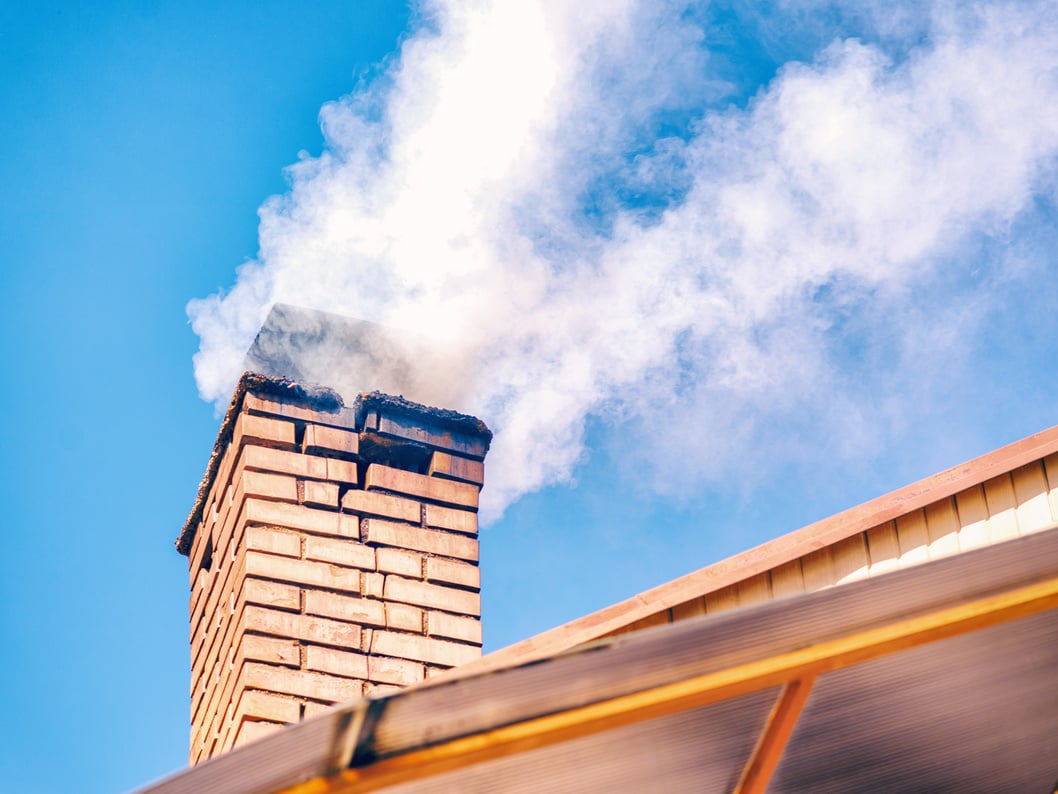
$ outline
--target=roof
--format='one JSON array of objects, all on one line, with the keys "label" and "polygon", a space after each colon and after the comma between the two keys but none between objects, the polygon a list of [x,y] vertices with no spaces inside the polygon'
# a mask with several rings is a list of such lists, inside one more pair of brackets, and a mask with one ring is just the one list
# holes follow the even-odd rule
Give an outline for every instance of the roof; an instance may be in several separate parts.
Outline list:
[{"label": "roof", "polygon": [[[1058,425],[814,523],[575,620],[491,653],[475,661],[449,671],[446,676],[459,676],[500,668],[550,656],[619,631],[681,604],[747,580],[818,550],[833,546],[857,534],[902,517],[1047,457],[1058,453]],[[1042,526],[1058,518],[1053,507],[1050,515],[1042,518]],[[1058,481],[1051,480],[1051,494],[1058,494]]]},{"label": "roof", "polygon": [[1058,527],[859,582],[610,638],[540,661],[526,662],[353,703],[249,745],[144,790],[143,794],[177,794],[190,791],[271,792],[650,790],[693,791],[1001,790],[1050,791],[1058,774],[1058,577]]}]

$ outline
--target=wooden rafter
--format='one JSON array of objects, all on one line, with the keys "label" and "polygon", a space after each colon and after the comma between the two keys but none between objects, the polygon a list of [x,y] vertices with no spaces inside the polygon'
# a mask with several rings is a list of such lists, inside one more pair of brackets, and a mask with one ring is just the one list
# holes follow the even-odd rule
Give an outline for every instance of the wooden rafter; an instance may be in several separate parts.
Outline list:
[{"label": "wooden rafter", "polygon": [[775,771],[811,692],[815,681],[815,675],[789,681],[782,689],[766,722],[765,726],[736,786],[734,794],[764,794]]}]

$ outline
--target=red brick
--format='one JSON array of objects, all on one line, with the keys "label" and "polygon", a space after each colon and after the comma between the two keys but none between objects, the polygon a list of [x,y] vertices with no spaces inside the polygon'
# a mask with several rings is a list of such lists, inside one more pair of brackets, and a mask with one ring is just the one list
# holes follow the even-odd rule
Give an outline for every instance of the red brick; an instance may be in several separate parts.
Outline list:
[{"label": "red brick", "polygon": [[385,596],[387,600],[407,603],[475,616],[480,615],[480,598],[479,594],[442,586],[429,584],[414,580],[406,579],[391,575],[385,578]]},{"label": "red brick", "polygon": [[318,479],[327,479],[327,461],[321,458],[294,452],[263,447],[249,446],[242,450],[243,465],[246,469],[268,471],[292,475],[296,477]]},{"label": "red brick", "polygon": [[388,628],[422,633],[424,629],[422,609],[409,605],[397,603],[387,603],[385,606],[386,624]]},{"label": "red brick", "polygon": [[350,490],[345,493],[342,500],[342,508],[346,511],[363,515],[374,515],[419,523],[421,512],[421,507],[419,503],[395,496],[358,490]]},{"label": "red brick", "polygon": [[306,662],[305,666],[309,669],[346,677],[364,679],[368,677],[368,666],[367,657],[359,653],[355,653],[316,646],[307,646],[306,651]]},{"label": "red brick", "polygon": [[299,535],[289,532],[284,532],[264,527],[254,526],[246,528],[244,537],[246,549],[293,557],[299,557],[301,553],[301,539]]},{"label": "red brick", "polygon": [[235,712],[235,719],[238,723],[244,718],[270,721],[280,723],[297,723],[300,718],[300,706],[297,701],[274,694],[255,690],[244,690],[239,697]]},{"label": "red brick", "polygon": [[456,666],[481,657],[481,648],[449,642],[419,636],[376,630],[373,634],[371,645],[371,653],[383,656],[388,656],[425,662],[439,665]]},{"label": "red brick", "polygon": [[359,437],[357,433],[352,431],[328,426],[310,424],[306,426],[304,441],[305,451],[314,452],[321,451],[352,455],[356,455],[359,450]]},{"label": "red brick", "polygon": [[360,629],[358,625],[328,619],[311,615],[300,615],[277,611],[255,606],[246,606],[246,630],[270,635],[339,647],[352,648],[359,647],[361,643]]},{"label": "red brick", "polygon": [[310,537],[305,537],[305,559],[318,560],[373,571],[376,567],[375,557],[376,551],[373,547],[363,545],[352,539]]},{"label": "red brick", "polygon": [[328,482],[319,482],[311,480],[305,480],[302,485],[304,491],[303,502],[308,505],[313,505],[338,508],[338,497],[339,489],[337,484]]},{"label": "red brick", "polygon": [[295,640],[248,634],[243,636],[241,640],[240,652],[243,659],[295,666],[300,666],[300,647],[299,642]]},{"label": "red brick", "polygon": [[401,685],[410,685],[425,680],[425,671],[423,663],[406,660],[377,656],[370,656],[361,658],[367,658],[367,679],[377,683]]},{"label": "red brick", "polygon": [[378,570],[387,573],[394,573],[413,578],[423,578],[423,556],[414,552],[399,549],[382,547],[376,550]]},{"label": "red brick", "polygon": [[361,583],[359,570],[326,563],[314,562],[275,556],[249,550],[245,555],[247,575],[255,576],[306,585],[356,593],[360,592]]},{"label": "red brick", "polygon": [[435,450],[432,455],[428,473],[432,476],[452,479],[475,484],[479,486],[484,483],[484,463],[479,460],[473,460]]},{"label": "red brick", "polygon": [[305,610],[308,614],[319,615],[371,626],[382,626],[386,625],[385,608],[383,602],[371,599],[357,598],[307,589],[304,594],[305,598]]},{"label": "red brick", "polygon": [[362,596],[376,598],[382,598],[384,583],[384,577],[382,574],[370,572],[361,572],[361,591]]},{"label": "red brick", "polygon": [[247,603],[274,608],[296,611],[300,609],[300,589],[297,585],[286,584],[247,577],[244,582],[244,596]]},{"label": "red brick", "polygon": [[247,393],[244,399],[243,410],[274,415],[294,419],[339,426],[351,427],[355,426],[355,412],[349,408],[341,408],[335,411],[322,411],[253,394]]},{"label": "red brick", "polygon": [[333,702],[341,702],[361,697],[363,690],[363,683],[356,680],[307,671],[302,671],[256,663],[246,663],[245,668],[245,682],[247,687],[262,689],[269,691]]},{"label": "red brick", "polygon": [[[232,745],[233,748],[242,746],[255,741],[280,730],[285,726],[281,724],[263,721],[243,721],[238,729],[236,736]],[[201,760],[203,760],[210,755],[203,755]]]},{"label": "red brick", "polygon": [[368,519],[364,522],[363,535],[363,542],[427,552],[476,562],[478,558],[478,542],[474,539],[452,533],[373,519]]},{"label": "red brick", "polygon": [[278,501],[297,502],[297,484],[295,478],[285,475],[251,471],[245,471],[243,475],[243,487],[245,495]]},{"label": "red brick", "polygon": [[383,413],[377,418],[377,429],[380,434],[403,438],[473,457],[484,458],[486,449],[484,438],[446,430],[436,432],[419,425],[415,419],[396,415],[388,416]]},{"label": "red brick", "polygon": [[304,715],[305,719],[309,719],[328,713],[334,709],[334,704],[317,703],[312,701],[306,701],[305,704]]},{"label": "red brick", "polygon": [[426,613],[426,635],[464,641],[481,645],[482,641],[482,628],[481,621],[476,618],[458,616],[440,612],[430,611]]},{"label": "red brick", "polygon": [[473,535],[477,534],[478,526],[476,513],[470,511],[455,509],[434,505],[426,505],[425,511],[426,515],[426,522],[427,526],[442,528]]},{"label": "red brick", "polygon": [[295,430],[292,422],[242,413],[237,418],[233,432],[233,438],[237,444],[254,444],[264,446],[275,446],[283,448],[293,448],[295,438]]},{"label": "red brick", "polygon": [[357,464],[354,462],[328,458],[320,460],[325,460],[328,480],[346,485],[358,485],[359,479]]},{"label": "red brick", "polygon": [[[198,572],[203,569],[203,562],[206,549],[212,546],[210,539],[213,523],[212,517],[209,521],[204,520],[199,523],[196,530],[189,559],[189,571],[192,585]],[[208,511],[205,515],[209,515]]]},{"label": "red brick", "polygon": [[339,535],[343,534],[339,513],[315,509],[300,505],[272,502],[247,497],[245,505],[245,519],[248,524],[257,524],[301,530],[318,534]]},{"label": "red brick", "polygon": [[479,489],[474,485],[456,481],[439,479],[378,464],[369,464],[365,480],[365,490],[384,490],[440,502],[473,508],[477,506]]},{"label": "red brick", "polygon": [[478,589],[480,588],[480,571],[478,567],[470,564],[434,557],[426,559],[426,579],[430,581],[448,583]]}]

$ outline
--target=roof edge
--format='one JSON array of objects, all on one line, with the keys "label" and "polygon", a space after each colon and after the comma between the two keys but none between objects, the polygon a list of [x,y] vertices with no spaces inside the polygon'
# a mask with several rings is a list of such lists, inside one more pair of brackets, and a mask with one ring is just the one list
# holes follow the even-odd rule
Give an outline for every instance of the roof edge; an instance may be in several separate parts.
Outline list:
[{"label": "roof edge", "polygon": [[632,597],[495,651],[438,676],[437,681],[486,671],[543,658],[596,639],[643,618],[752,577],[918,509],[1058,452],[1058,429],[1056,425],[973,459],[885,494],[720,561],[642,592]]}]

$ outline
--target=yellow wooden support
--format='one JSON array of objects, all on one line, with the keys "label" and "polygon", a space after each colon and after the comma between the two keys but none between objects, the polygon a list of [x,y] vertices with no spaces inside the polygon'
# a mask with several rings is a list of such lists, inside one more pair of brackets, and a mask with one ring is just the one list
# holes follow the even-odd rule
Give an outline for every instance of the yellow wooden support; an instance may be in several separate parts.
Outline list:
[{"label": "yellow wooden support", "polygon": [[761,794],[765,792],[811,692],[815,679],[813,675],[788,682],[781,691],[755,747],[735,789],[734,794]]},{"label": "yellow wooden support", "polygon": [[462,737],[392,756],[362,767],[349,769],[326,781],[316,779],[286,790],[287,794],[347,794],[377,790],[387,786],[418,779],[693,708],[804,679],[887,655],[1058,607],[1058,577],[1029,586],[899,620],[801,648],[669,684]]}]

